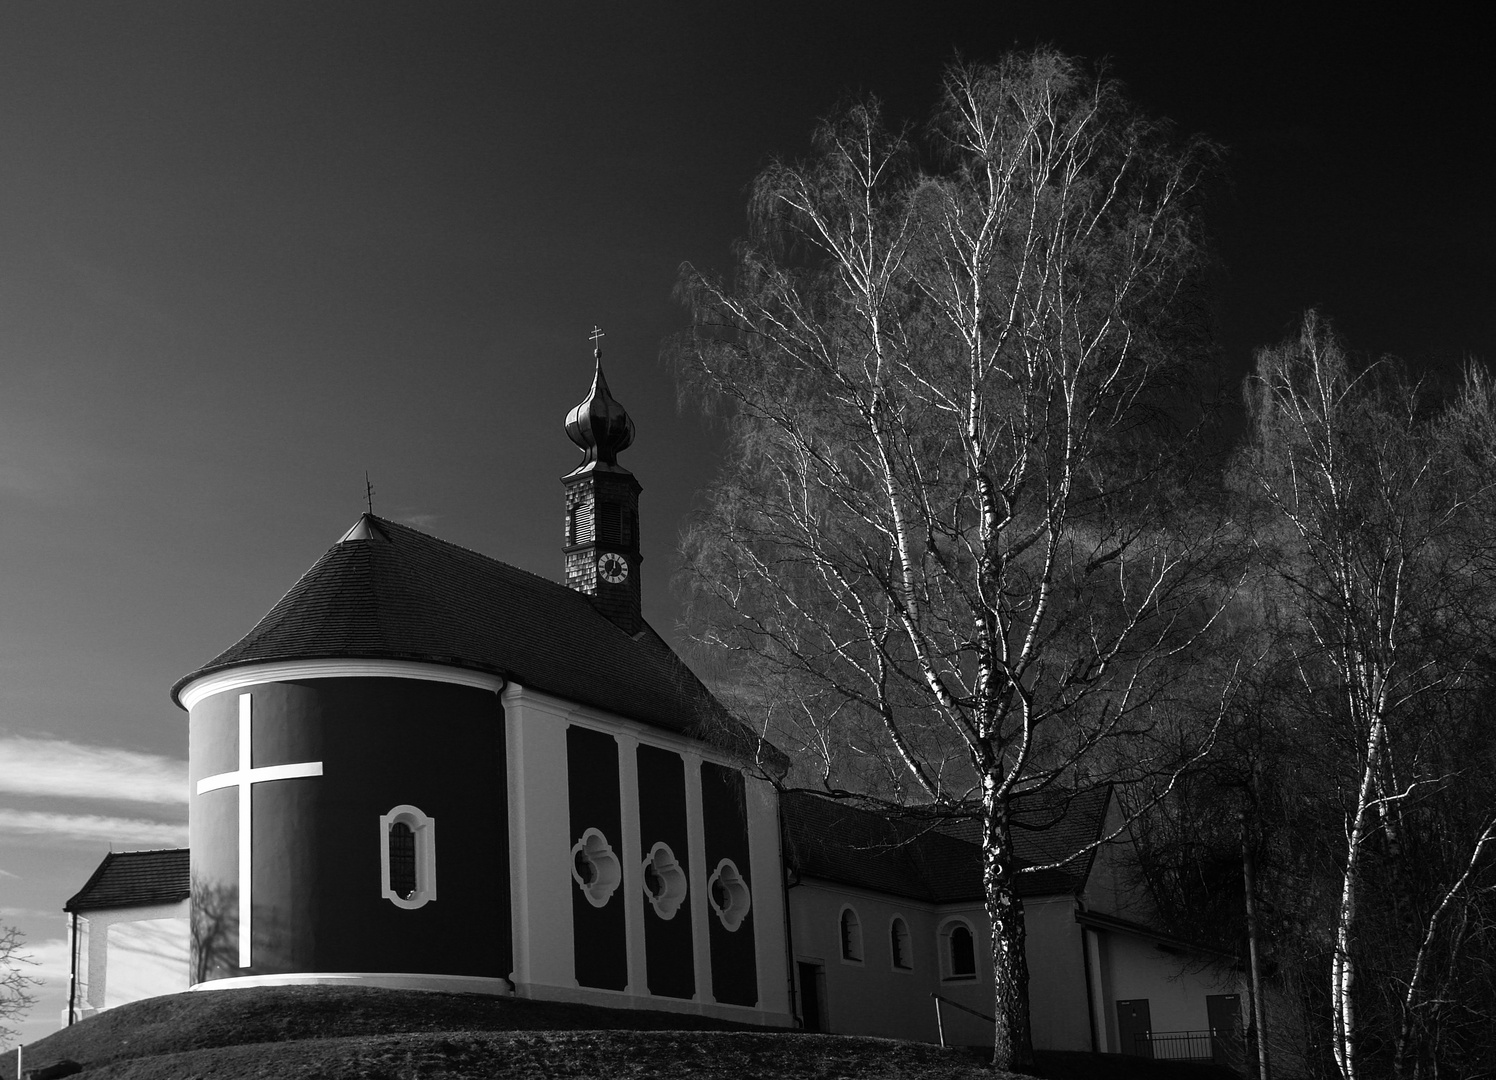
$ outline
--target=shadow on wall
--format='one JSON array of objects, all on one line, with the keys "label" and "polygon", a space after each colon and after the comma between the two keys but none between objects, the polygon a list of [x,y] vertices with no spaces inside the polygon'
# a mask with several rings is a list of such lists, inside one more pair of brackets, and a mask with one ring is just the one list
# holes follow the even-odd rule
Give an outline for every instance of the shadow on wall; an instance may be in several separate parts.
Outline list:
[{"label": "shadow on wall", "polygon": [[209,885],[194,877],[192,883],[190,927],[191,933],[191,968],[193,984],[238,975],[238,896],[236,887]]}]

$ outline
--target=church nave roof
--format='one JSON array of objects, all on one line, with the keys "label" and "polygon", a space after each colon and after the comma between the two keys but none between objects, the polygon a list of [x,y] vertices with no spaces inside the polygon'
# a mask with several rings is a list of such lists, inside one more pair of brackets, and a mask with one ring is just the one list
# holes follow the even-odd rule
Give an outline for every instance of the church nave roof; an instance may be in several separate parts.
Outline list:
[{"label": "church nave roof", "polygon": [[[204,675],[249,663],[344,658],[424,661],[497,674],[530,688],[674,731],[710,739],[734,725],[689,668],[649,626],[630,636],[597,610],[586,594],[392,521],[366,513],[242,639],[176,683],[171,693],[175,701],[186,684]],[[738,749],[750,749],[752,737],[742,731]]]}]

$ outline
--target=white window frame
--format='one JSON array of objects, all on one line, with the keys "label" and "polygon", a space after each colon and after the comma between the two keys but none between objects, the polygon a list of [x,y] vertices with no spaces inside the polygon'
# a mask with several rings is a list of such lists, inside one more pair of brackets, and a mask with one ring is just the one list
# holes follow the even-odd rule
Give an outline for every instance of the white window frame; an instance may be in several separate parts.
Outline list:
[{"label": "white window frame", "polygon": [[[380,817],[381,896],[399,908],[413,911],[437,899],[436,877],[435,820],[413,805],[401,803]],[[399,896],[391,886],[389,838],[391,827],[397,823],[406,825],[414,833],[415,851],[416,888],[409,898]]]},{"label": "white window frame", "polygon": [[[747,883],[733,861],[729,859],[722,859],[708,881],[707,894],[709,903],[724,928],[731,933],[737,931],[751,909],[751,893]],[[718,905],[715,887],[719,882],[730,898],[725,908]]]},{"label": "white window frame", "polygon": [[[672,919],[684,903],[689,891],[687,876],[669,845],[663,842],[657,842],[651,848],[648,855],[641,864],[641,890],[657,915],[664,920]],[[652,866],[662,885],[661,892],[657,895],[650,892],[647,884],[649,871]]]},{"label": "white window frame", "polygon": [[[604,834],[596,828],[588,828],[572,849],[570,864],[572,878],[592,906],[596,908],[604,907],[622,882],[622,865]],[[577,855],[585,855],[587,860],[596,869],[596,876],[591,883],[584,882],[576,869]]]},{"label": "white window frame", "polygon": [[[893,971],[905,974],[912,974],[914,970],[913,941],[913,935],[909,928],[908,920],[900,914],[896,913],[889,919],[889,931],[888,938],[890,953],[890,966]],[[905,963],[901,966],[898,962],[898,956],[893,946],[893,938],[896,925],[901,925],[903,929],[902,939]]]},{"label": "white window frame", "polygon": [[[857,966],[864,966],[866,951],[862,919],[854,907],[848,904],[843,904],[838,915],[837,926],[838,955],[842,963]],[[849,914],[853,919],[856,940],[849,940],[849,936],[846,932],[846,919]]]},{"label": "white window frame", "polygon": [[[937,940],[940,956],[941,981],[956,982],[972,982],[977,980],[981,967],[977,960],[980,940],[971,922],[965,917],[955,916],[942,921],[938,930]],[[954,970],[954,960],[951,940],[954,930],[962,927],[970,934],[972,943],[973,969],[971,973],[956,974]]]}]

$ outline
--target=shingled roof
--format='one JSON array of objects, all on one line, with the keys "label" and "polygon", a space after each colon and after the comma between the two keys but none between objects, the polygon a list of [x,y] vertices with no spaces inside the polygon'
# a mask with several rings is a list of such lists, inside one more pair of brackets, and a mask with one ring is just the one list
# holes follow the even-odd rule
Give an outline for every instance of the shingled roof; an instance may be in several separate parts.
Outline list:
[{"label": "shingled roof", "polygon": [[[916,813],[892,816],[809,792],[787,792],[782,797],[786,859],[799,874],[934,903],[978,902],[983,899],[978,821],[922,821]],[[1019,868],[1045,865],[1065,857],[1100,837],[1111,789],[1105,786],[1066,796],[1045,794],[1019,798],[1014,807],[1013,840]],[[1083,889],[1095,852],[1086,852],[1053,869],[1019,874],[1016,890],[1020,896],[1074,894]]]},{"label": "shingled roof", "polygon": [[182,848],[111,853],[105,857],[80,891],[64,904],[64,912],[83,912],[106,909],[178,902],[188,898],[190,891],[189,849]]},{"label": "shingled roof", "polygon": [[189,682],[208,674],[249,663],[347,658],[423,661],[490,673],[538,690],[653,725],[750,750],[757,741],[729,721],[724,710],[667,644],[648,625],[636,635],[625,633],[576,590],[397,523],[365,513],[344,539],[333,545],[246,636],[173,686],[173,701]]}]

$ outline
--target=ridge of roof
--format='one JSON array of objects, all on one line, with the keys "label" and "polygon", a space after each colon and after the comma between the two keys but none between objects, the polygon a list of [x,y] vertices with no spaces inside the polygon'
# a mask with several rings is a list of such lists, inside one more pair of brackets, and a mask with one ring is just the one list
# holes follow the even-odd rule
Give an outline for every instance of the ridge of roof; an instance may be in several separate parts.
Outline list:
[{"label": "ridge of roof", "polygon": [[758,740],[735,722],[679,656],[646,622],[642,633],[630,635],[599,611],[588,596],[567,586],[397,522],[364,513],[357,524],[327,550],[241,639],[175,684],[170,694],[179,707],[182,688],[200,677],[237,666],[274,661],[345,659],[413,660],[487,672],[528,687],[682,734],[712,740],[736,754],[754,751]]},{"label": "ridge of roof", "polygon": [[[980,823],[974,820],[934,820],[911,813],[883,813],[818,793],[804,790],[782,792],[786,858],[800,873],[846,884],[937,903],[982,901]],[[1012,831],[1016,859],[1021,867],[1060,862],[1060,866],[1017,874],[1015,888],[1020,897],[1079,894],[1089,876],[1095,850],[1064,858],[1077,849],[1098,839],[1112,791],[1108,784],[1052,799],[1021,795],[1015,802],[1013,817],[1060,814],[1041,825]]]},{"label": "ridge of roof", "polygon": [[108,853],[79,891],[64,904],[63,910],[68,913],[176,902],[190,896],[190,854],[187,848],[177,848]]}]

